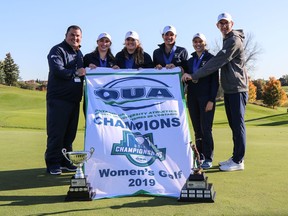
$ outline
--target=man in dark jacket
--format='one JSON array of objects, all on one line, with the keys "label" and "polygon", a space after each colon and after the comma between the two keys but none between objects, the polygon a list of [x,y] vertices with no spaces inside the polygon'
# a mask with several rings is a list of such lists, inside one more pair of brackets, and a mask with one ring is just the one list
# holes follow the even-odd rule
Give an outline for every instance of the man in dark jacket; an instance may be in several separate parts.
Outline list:
[{"label": "man in dark jacket", "polygon": [[223,48],[218,52],[216,56],[212,58],[201,68],[193,75],[187,74],[183,75],[182,80],[184,81],[192,79],[194,82],[203,77],[205,77],[215,72],[220,68],[221,70],[221,84],[224,91],[224,98],[226,114],[228,119],[229,125],[232,131],[234,147],[232,157],[227,160],[228,161],[219,162],[220,167],[218,168],[222,171],[227,171],[244,170],[244,158],[246,146],[246,130],[244,118],[247,99],[248,101],[248,78],[245,66],[244,45],[243,47],[244,34],[242,30],[233,30],[232,28],[234,23],[230,14],[226,13],[221,13],[218,17],[217,22],[217,26],[223,37]]},{"label": "man in dark jacket", "polygon": [[60,175],[63,170],[72,171],[76,171],[76,167],[69,163],[64,157],[61,150],[64,148],[68,151],[72,151],[72,144],[76,136],[79,116],[79,108],[83,90],[83,77],[86,73],[83,67],[83,55],[80,49],[80,45],[82,38],[82,32],[80,27],[73,25],[68,28],[65,36],[65,40],[51,49],[48,55],[49,73],[46,99],[47,105],[47,146],[45,154],[45,159],[47,170],[47,172],[53,175]]}]

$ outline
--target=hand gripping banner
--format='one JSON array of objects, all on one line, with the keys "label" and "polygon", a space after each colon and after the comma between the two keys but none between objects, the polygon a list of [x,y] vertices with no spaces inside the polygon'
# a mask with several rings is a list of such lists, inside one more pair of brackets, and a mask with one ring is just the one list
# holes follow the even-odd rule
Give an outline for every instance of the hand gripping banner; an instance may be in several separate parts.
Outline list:
[{"label": "hand gripping banner", "polygon": [[85,165],[85,172],[92,187],[96,194],[94,199],[146,194],[157,196],[179,197],[180,191],[190,173],[192,166],[192,155],[189,143],[190,139],[183,89],[181,82],[181,73],[180,68],[176,68],[167,70],[147,69],[134,70],[128,69],[117,70],[105,68],[98,68],[91,70],[87,69],[85,90],[86,104],[86,120],[85,149],[89,150],[92,146],[95,150],[93,155]]}]

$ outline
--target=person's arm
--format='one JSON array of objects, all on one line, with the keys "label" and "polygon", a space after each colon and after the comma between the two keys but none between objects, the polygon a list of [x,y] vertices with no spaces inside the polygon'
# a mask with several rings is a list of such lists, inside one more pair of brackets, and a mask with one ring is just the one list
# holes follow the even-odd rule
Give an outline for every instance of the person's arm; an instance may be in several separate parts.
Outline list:
[{"label": "person's arm", "polygon": [[[157,67],[158,64],[156,63],[157,61],[156,62],[157,57],[156,59],[157,55],[157,49],[153,51],[153,63],[154,67]],[[160,65],[162,67],[160,69],[163,67]]]},{"label": "person's arm", "polygon": [[89,54],[87,54],[83,57],[83,61],[84,67],[89,67]]},{"label": "person's arm", "polygon": [[221,50],[204,65],[203,67],[196,71],[196,73],[192,75],[192,79],[195,80],[205,77],[217,71],[229,62],[239,54],[240,39],[236,39],[236,41],[233,36],[231,39],[227,39],[231,41],[226,42]]},{"label": "person's arm", "polygon": [[50,52],[48,56],[48,62],[50,70],[51,71],[53,71],[54,75],[59,78],[68,80],[75,77],[77,69],[76,66],[76,64],[74,68],[66,68],[65,65],[65,60],[67,61],[65,58],[65,51],[59,47],[55,48],[53,48]]},{"label": "person's arm", "polygon": [[154,68],[154,65],[151,57],[148,53],[144,52],[144,68]]},{"label": "person's arm", "polygon": [[214,102],[215,102],[215,101],[217,94],[219,86],[219,71],[218,71],[216,72],[215,72],[212,74],[211,75],[210,91],[210,96],[209,101]]},{"label": "person's arm", "polygon": [[162,51],[159,45],[158,44],[159,48],[155,49],[153,53],[153,64],[155,68],[160,70],[165,66],[164,62],[163,55]]},{"label": "person's arm", "polygon": [[184,48],[182,56],[181,63],[182,73],[185,73],[188,69],[188,51]]},{"label": "person's arm", "polygon": [[120,70],[120,68],[123,69],[125,68],[123,62],[124,61],[122,55],[121,56],[122,51],[121,51],[117,53],[115,57],[115,65],[117,65]]},{"label": "person's arm", "polygon": [[209,100],[206,105],[205,110],[205,112],[209,112],[209,111],[213,110],[214,105],[216,101],[216,98],[219,86],[219,73],[215,72],[209,76],[210,80],[209,78],[210,85]]}]

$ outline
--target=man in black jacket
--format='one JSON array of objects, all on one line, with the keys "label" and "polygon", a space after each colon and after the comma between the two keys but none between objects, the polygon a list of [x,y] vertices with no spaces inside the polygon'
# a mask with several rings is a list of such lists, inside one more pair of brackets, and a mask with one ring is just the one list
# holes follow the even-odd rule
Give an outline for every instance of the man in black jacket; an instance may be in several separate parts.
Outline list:
[{"label": "man in black jacket", "polygon": [[86,73],[83,67],[83,55],[80,49],[80,45],[82,38],[82,32],[81,28],[75,25],[68,27],[65,37],[65,40],[51,49],[48,55],[49,73],[46,99],[47,105],[47,146],[45,154],[45,159],[47,170],[47,172],[53,175],[60,175],[63,170],[72,171],[76,171],[76,167],[69,163],[64,157],[61,150],[64,148],[68,151],[72,151],[72,144],[76,136],[79,116],[79,108],[83,90],[83,77]]}]

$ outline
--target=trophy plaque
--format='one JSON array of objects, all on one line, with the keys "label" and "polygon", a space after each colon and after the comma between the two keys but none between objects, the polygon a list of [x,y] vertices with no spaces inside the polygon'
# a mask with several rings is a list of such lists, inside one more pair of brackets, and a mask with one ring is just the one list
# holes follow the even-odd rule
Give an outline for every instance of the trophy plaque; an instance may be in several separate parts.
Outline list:
[{"label": "trophy plaque", "polygon": [[205,174],[200,167],[201,163],[200,162],[200,156],[196,146],[191,144],[191,145],[193,152],[193,167],[189,176],[181,190],[180,196],[177,201],[186,202],[214,202],[215,197],[216,193],[214,190],[213,184],[209,183],[208,182],[208,178]]},{"label": "trophy plaque", "polygon": [[71,178],[69,190],[65,199],[65,201],[91,201],[95,193],[90,185],[91,184],[87,182],[87,176],[84,175],[82,168],[84,164],[84,162],[88,161],[91,157],[94,151],[94,148],[91,148],[90,151],[76,151],[66,152],[66,148],[62,148],[62,152],[65,158],[71,163],[77,167],[75,175]]}]

